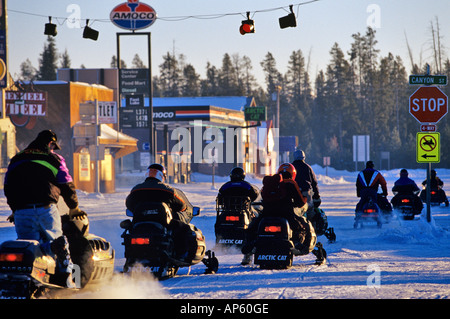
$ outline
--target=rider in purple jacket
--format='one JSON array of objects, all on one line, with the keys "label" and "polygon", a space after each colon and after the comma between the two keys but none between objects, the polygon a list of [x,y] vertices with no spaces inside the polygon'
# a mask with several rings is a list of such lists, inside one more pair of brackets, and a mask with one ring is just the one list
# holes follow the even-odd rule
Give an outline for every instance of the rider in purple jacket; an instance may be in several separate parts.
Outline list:
[{"label": "rider in purple jacket", "polygon": [[69,214],[71,218],[83,219],[86,214],[79,209],[77,196],[74,184],[63,157],[53,152],[60,149],[56,134],[50,130],[46,130],[39,133],[35,140],[31,142],[29,146],[17,154],[11,159],[5,177],[4,192],[13,214],[7,219],[15,223],[16,232],[19,239],[35,240],[40,241],[42,249],[49,255],[55,255],[61,272],[68,275],[61,282],[69,287],[74,287],[71,275],[73,266],[70,256],[67,240],[62,231],[61,217],[58,210],[57,203],[60,195],[70,209]]}]

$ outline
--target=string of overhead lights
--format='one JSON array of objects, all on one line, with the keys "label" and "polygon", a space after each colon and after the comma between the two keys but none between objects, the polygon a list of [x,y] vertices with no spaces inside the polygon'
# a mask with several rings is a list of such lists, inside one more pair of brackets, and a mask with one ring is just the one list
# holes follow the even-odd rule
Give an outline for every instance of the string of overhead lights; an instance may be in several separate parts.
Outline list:
[{"label": "string of overhead lights", "polygon": [[[279,22],[280,28],[295,27],[297,26],[296,16],[294,13],[294,7],[297,7],[297,17],[298,15],[299,6],[310,4],[321,0],[311,0],[287,6],[283,6],[274,8],[243,12],[225,13],[202,15],[175,16],[163,17],[158,16],[158,20],[173,22],[191,19],[217,19],[229,16],[241,15],[247,19],[242,21],[239,30],[242,35],[255,32],[254,23],[250,16],[253,18],[257,13],[263,13],[281,10],[288,12],[288,15],[279,18]],[[44,35],[57,36],[57,28],[56,24],[52,23],[52,19],[56,20],[59,25],[63,25],[70,18],[64,17],[58,17],[39,14],[16,10],[12,9],[8,9],[9,12],[49,18],[49,22],[45,24]],[[89,21],[96,22],[110,22],[110,19],[75,19],[70,19],[71,23],[86,21],[86,24],[83,31],[83,38],[98,40],[99,31],[92,29],[89,25]]]}]

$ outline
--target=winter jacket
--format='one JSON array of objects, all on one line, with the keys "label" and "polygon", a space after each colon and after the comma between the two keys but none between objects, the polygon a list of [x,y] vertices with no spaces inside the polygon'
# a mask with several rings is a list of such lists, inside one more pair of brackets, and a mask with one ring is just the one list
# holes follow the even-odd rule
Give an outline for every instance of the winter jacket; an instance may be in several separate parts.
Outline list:
[{"label": "winter jacket", "polygon": [[415,194],[419,192],[420,190],[415,182],[411,179],[407,177],[406,177],[401,176],[397,181],[396,180],[392,189],[393,192],[397,192],[399,194]]},{"label": "winter jacket", "polygon": [[372,190],[376,194],[379,186],[381,186],[383,195],[386,196],[388,194],[386,181],[380,172],[372,168],[366,168],[358,174],[357,181],[356,179],[357,196],[360,197],[363,195],[361,192],[368,189]]},{"label": "winter jacket", "polygon": [[58,202],[59,196],[62,196],[65,202],[70,209],[78,207],[78,199],[72,177],[70,175],[64,158],[50,150],[48,146],[37,143],[31,143],[27,148],[13,157],[10,162],[5,176],[4,187],[4,193],[7,199],[7,203],[13,211],[28,208],[32,205],[37,205],[44,206]]},{"label": "winter jacket", "polygon": [[298,210],[306,204],[306,197],[303,196],[297,184],[294,180],[288,179],[283,179],[281,186],[283,189],[282,193],[285,195],[282,198],[276,201],[269,201],[265,200],[265,196],[263,194],[263,200],[264,206],[262,216],[264,217],[271,216],[278,217],[282,217],[287,219],[291,228],[295,231],[299,231],[302,227],[298,219],[301,214]]},{"label": "winter jacket", "polygon": [[[436,176],[436,177],[430,179],[431,190],[432,189],[443,188],[444,183],[443,182],[440,178]],[[427,180],[424,180],[422,183],[422,184],[425,188],[427,184]]]},{"label": "winter jacket", "polygon": [[310,165],[303,160],[295,160],[292,164],[296,170],[296,176],[295,180],[298,185],[302,191],[309,191],[311,188],[313,192],[313,198],[319,198],[319,191],[317,179],[315,174],[313,170]]},{"label": "winter jacket", "polygon": [[221,186],[218,196],[219,202],[223,197],[232,196],[245,196],[249,197],[252,202],[256,200],[260,193],[259,189],[255,186],[252,185],[246,181],[236,181],[238,182],[229,181]]},{"label": "winter jacket", "polygon": [[163,202],[167,204],[171,210],[174,219],[180,220],[185,223],[189,223],[193,216],[193,207],[183,192],[164,183],[153,177],[148,177],[144,182],[133,187],[126,199],[126,206],[131,212],[135,213],[141,209],[145,209],[147,204],[151,202],[156,202],[160,203]]},{"label": "winter jacket", "polygon": [[295,208],[300,208],[304,206],[306,202],[306,197],[303,196],[297,184],[294,180],[284,179],[281,183],[283,197],[278,200],[274,201],[269,201],[265,199],[264,192],[262,197],[264,205],[264,215],[277,216],[288,218],[288,216],[295,212]]}]

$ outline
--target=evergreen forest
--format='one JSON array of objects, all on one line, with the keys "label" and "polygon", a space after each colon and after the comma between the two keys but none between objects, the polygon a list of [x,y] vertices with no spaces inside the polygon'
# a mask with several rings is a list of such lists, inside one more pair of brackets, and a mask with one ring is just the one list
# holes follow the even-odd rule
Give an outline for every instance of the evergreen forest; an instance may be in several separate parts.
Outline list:
[{"label": "evergreen forest", "polygon": [[[249,57],[234,53],[224,53],[221,66],[216,66],[205,60],[205,77],[201,76],[182,54],[166,53],[158,69],[153,71],[153,87],[154,97],[205,96],[254,96],[258,106],[266,106],[268,119],[274,119],[276,112],[276,102],[272,97],[279,90],[280,112],[280,136],[297,136],[299,145],[306,153],[308,163],[322,165],[323,157],[331,157],[331,166],[337,169],[354,170],[353,151],[353,135],[370,135],[370,156],[378,169],[406,168],[425,168],[425,164],[417,164],[416,159],[416,133],[420,131],[420,123],[409,114],[409,97],[419,86],[409,84],[409,75],[426,74],[427,62],[416,63],[410,50],[410,61],[405,62],[393,52],[382,57],[377,47],[376,30],[369,28],[363,33],[353,33],[350,51],[345,52],[336,42],[329,50],[329,61],[325,70],[319,70],[312,79],[309,69],[309,57],[300,49],[290,54],[287,70],[284,74],[279,71],[274,57],[269,51],[258,64],[265,76],[262,88],[253,74],[254,66]],[[54,38],[49,37],[40,56],[38,68],[34,68],[28,59],[21,64],[21,71],[16,80],[56,80],[56,68],[71,67],[69,53],[58,54]],[[433,58],[428,63],[432,75],[443,74],[450,78],[450,60],[446,57],[445,50],[438,33],[433,29]],[[440,162],[432,167],[450,167],[450,116],[446,115],[437,125],[437,130],[440,134]],[[137,54],[131,63],[131,68],[147,68]],[[450,97],[450,85],[439,87]],[[111,67],[116,67],[116,56],[111,58]],[[382,155],[389,151],[389,165]],[[122,60],[122,67],[126,68],[126,62]],[[361,162],[357,168],[362,169]]]}]

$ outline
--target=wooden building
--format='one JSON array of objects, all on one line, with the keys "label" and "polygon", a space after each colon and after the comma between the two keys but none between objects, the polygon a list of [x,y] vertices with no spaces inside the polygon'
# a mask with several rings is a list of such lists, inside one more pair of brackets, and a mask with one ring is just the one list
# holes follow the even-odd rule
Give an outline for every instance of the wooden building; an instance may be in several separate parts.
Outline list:
[{"label": "wooden building", "polygon": [[[122,157],[137,150],[137,139],[120,133],[114,129],[115,124],[100,124],[98,132],[98,143],[100,152],[96,151],[95,137],[86,135],[76,138],[75,132],[79,132],[79,127],[90,126],[80,122],[80,104],[84,104],[89,102],[102,101],[110,102],[115,101],[115,95],[113,90],[102,85],[79,82],[53,81],[36,81],[30,86],[24,89],[28,92],[46,92],[46,103],[40,108],[25,108],[22,100],[13,94],[9,96],[15,99],[6,101],[6,114],[16,126],[16,143],[18,150],[24,149],[37,135],[41,130],[52,129],[57,135],[61,150],[56,151],[66,159],[67,165],[77,188],[89,192],[98,192],[109,193],[115,191],[115,159]],[[101,156],[97,167],[96,156],[99,152]],[[89,132],[96,131],[90,128]],[[100,180],[95,180],[98,175]],[[117,113],[117,108],[113,111]]]}]

